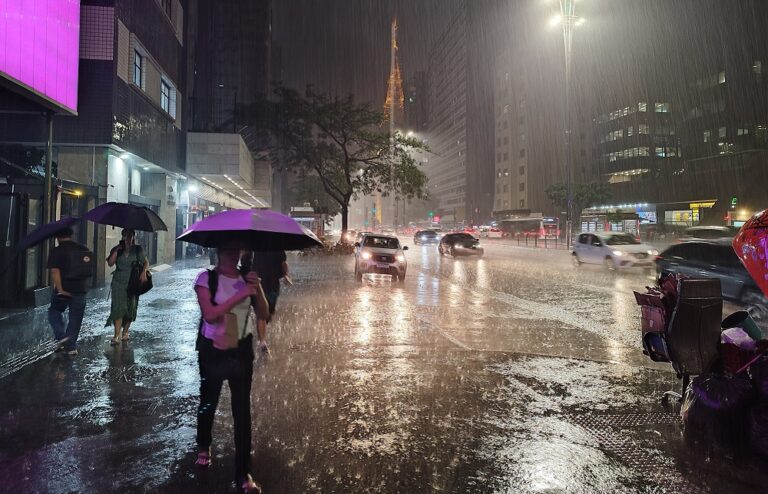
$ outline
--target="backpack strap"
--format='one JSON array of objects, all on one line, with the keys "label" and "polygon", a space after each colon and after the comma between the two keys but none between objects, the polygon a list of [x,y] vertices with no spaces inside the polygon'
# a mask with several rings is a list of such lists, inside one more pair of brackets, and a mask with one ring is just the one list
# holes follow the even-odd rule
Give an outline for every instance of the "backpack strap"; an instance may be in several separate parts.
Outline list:
[{"label": "backpack strap", "polygon": [[[217,305],[215,301],[215,297],[218,285],[218,274],[214,267],[214,269],[208,269],[208,286],[210,294],[210,300],[213,305]],[[203,319],[202,313],[201,313],[197,335],[196,348],[198,351],[201,349],[202,339],[202,328],[204,320]]]}]

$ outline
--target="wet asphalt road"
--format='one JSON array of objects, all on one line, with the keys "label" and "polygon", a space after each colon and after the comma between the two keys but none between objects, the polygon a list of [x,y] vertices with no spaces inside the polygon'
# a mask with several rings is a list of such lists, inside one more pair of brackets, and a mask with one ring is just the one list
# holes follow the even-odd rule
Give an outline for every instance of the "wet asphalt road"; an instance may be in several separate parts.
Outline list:
[{"label": "wet asphalt road", "polygon": [[[667,365],[652,364],[639,347],[639,311],[630,292],[654,281],[642,273],[608,273],[597,267],[573,268],[566,252],[525,249],[487,242],[484,258],[439,258],[435,247],[412,247],[408,253],[409,269],[405,284],[392,283],[388,276],[366,276],[361,284],[354,281],[352,257],[289,257],[295,286],[284,289],[269,336],[272,354],[257,361],[253,385],[254,477],[270,492],[518,492],[522,493],[667,492],[761,492],[766,479],[755,462],[722,460],[690,449],[682,441],[675,413],[657,402],[662,391],[679,386]],[[233,448],[228,391],[224,390],[214,430],[214,466],[203,474],[193,468],[195,413],[199,381],[193,342],[199,314],[190,285],[200,266],[180,266],[156,276],[156,288],[143,298],[131,341],[113,349],[107,345],[108,331],[101,328],[109,303],[101,299],[90,303],[79,357],[49,356],[0,381],[0,492],[232,492]]]}]

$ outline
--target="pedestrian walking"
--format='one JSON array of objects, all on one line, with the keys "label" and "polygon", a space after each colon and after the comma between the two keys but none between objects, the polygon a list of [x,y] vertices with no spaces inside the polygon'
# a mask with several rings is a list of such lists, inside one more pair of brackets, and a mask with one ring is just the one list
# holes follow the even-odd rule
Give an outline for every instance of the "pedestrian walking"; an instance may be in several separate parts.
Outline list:
[{"label": "pedestrian walking", "polygon": [[267,325],[275,314],[277,301],[280,293],[280,279],[288,277],[288,270],[287,259],[285,251],[272,251],[270,252],[247,252],[241,259],[241,268],[244,272],[255,271],[261,279],[261,285],[269,305],[269,313],[267,317],[257,319],[258,344],[261,351],[265,353],[269,352],[266,340],[266,333]]},{"label": "pedestrian walking", "polygon": [[128,289],[130,277],[134,266],[138,266],[142,268],[140,279],[142,283],[146,282],[149,268],[149,262],[141,246],[135,243],[135,233],[133,229],[122,229],[122,239],[119,244],[111,249],[107,262],[110,267],[115,266],[116,268],[112,275],[111,290],[111,311],[105,326],[114,325],[114,335],[110,341],[111,346],[123,341],[129,341],[129,328],[137,316],[138,296],[134,294],[129,294]]},{"label": "pedestrian walking", "polygon": [[[73,230],[68,227],[57,232],[55,236],[58,244],[50,253],[47,262],[47,267],[50,271],[52,290],[51,303],[48,312],[48,318],[54,334],[54,339],[58,342],[64,340],[63,346],[59,346],[56,351],[63,350],[72,356],[77,356],[77,341],[83,318],[86,305],[86,296],[88,288],[88,281],[92,277],[93,255],[86,246],[72,240]],[[65,328],[63,313],[69,309],[68,320]]]},{"label": "pedestrian walking", "polygon": [[261,488],[253,479],[250,472],[251,460],[251,389],[254,357],[253,340],[253,322],[250,317],[252,304],[258,318],[268,318],[269,308],[256,273],[251,272],[243,276],[237,267],[241,252],[237,244],[229,244],[217,249],[217,264],[214,269],[201,272],[195,282],[195,289],[201,312],[200,326],[196,344],[201,382],[197,429],[198,454],[196,464],[200,467],[209,467],[211,463],[212,426],[223,382],[228,381],[231,397],[231,406],[234,423],[235,457],[235,479],[243,493],[261,493]]}]

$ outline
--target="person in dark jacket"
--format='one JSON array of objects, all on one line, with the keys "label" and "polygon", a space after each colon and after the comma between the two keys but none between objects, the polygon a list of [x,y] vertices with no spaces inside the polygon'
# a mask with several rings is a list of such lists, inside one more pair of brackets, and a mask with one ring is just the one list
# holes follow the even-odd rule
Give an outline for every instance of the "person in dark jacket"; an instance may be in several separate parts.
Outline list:
[{"label": "person in dark jacket", "polygon": [[269,352],[266,340],[266,331],[267,325],[275,314],[277,301],[280,293],[280,280],[287,277],[288,273],[287,257],[285,251],[253,252],[247,251],[240,259],[241,268],[242,272],[255,271],[261,279],[261,285],[269,305],[269,316],[265,318],[258,318],[257,322],[258,344],[261,351],[265,353]]},{"label": "person in dark jacket", "polygon": [[[51,251],[47,261],[47,267],[50,271],[52,290],[51,303],[48,312],[48,319],[54,334],[54,338],[57,342],[64,341],[63,346],[59,346],[57,350],[65,350],[71,356],[77,356],[77,342],[86,306],[86,296],[93,266],[92,255],[87,247],[72,240],[73,230],[69,228],[65,228],[56,234],[58,245]],[[65,328],[63,313],[69,309],[68,321]]]}]

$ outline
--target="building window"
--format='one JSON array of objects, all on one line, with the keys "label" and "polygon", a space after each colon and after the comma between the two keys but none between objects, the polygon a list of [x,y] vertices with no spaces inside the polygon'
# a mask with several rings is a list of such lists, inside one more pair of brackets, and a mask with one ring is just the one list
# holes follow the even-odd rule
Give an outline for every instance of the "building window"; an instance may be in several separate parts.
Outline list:
[{"label": "building window", "polygon": [[520,192],[524,192],[525,190],[525,182],[521,182],[519,185],[519,190]]},{"label": "building window", "polygon": [[133,80],[134,84],[144,90],[143,79],[144,57],[138,51],[134,50],[134,59],[133,76]]},{"label": "building window", "polygon": [[507,145],[509,140],[508,137],[504,137],[503,141],[504,145]]},{"label": "building window", "polygon": [[753,75],[759,78],[762,74],[762,62],[759,60],[755,60],[753,63],[752,67],[752,71]]},{"label": "building window", "polygon": [[710,142],[711,138],[711,130],[705,130],[703,133],[703,139],[705,143]]},{"label": "building window", "polygon": [[725,71],[720,71],[718,75],[718,84],[723,84],[726,82],[726,78]]},{"label": "building window", "polygon": [[741,136],[744,135],[748,135],[749,133],[749,128],[738,128],[737,131],[737,135]]},{"label": "building window", "polygon": [[166,113],[170,113],[170,109],[171,89],[169,85],[165,80],[161,80],[160,95],[160,99],[161,107]]},{"label": "building window", "polygon": [[646,135],[649,134],[649,128],[648,124],[639,124],[638,127],[638,133],[642,135]]},{"label": "building window", "polygon": [[504,176],[509,176],[509,171],[506,167],[503,171],[504,171]]},{"label": "building window", "polygon": [[727,131],[726,127],[720,127],[718,131],[718,134],[719,138],[725,138],[727,135]]},{"label": "building window", "polygon": [[657,113],[669,113],[669,103],[655,103],[654,107],[654,111]]},{"label": "building window", "polygon": [[627,129],[627,137],[631,137],[633,135],[634,131],[634,130],[633,126],[629,126]]},{"label": "building window", "polygon": [[638,111],[641,112],[646,112],[647,110],[647,103],[643,102],[639,102],[641,103],[638,103]]},{"label": "building window", "polygon": [[507,193],[509,189],[509,188],[508,184],[504,184],[503,187],[503,192]]},{"label": "building window", "polygon": [[525,149],[521,149],[519,152],[519,157],[521,158],[525,157],[526,151],[525,153]]},{"label": "building window", "polygon": [[508,160],[508,154],[506,151],[503,155],[503,160],[506,161]]},{"label": "building window", "polygon": [[519,203],[519,207],[520,209],[524,209],[525,207],[525,201],[524,199],[520,199]]},{"label": "building window", "polygon": [[519,169],[519,175],[524,175],[525,173],[525,166],[520,166]]}]

